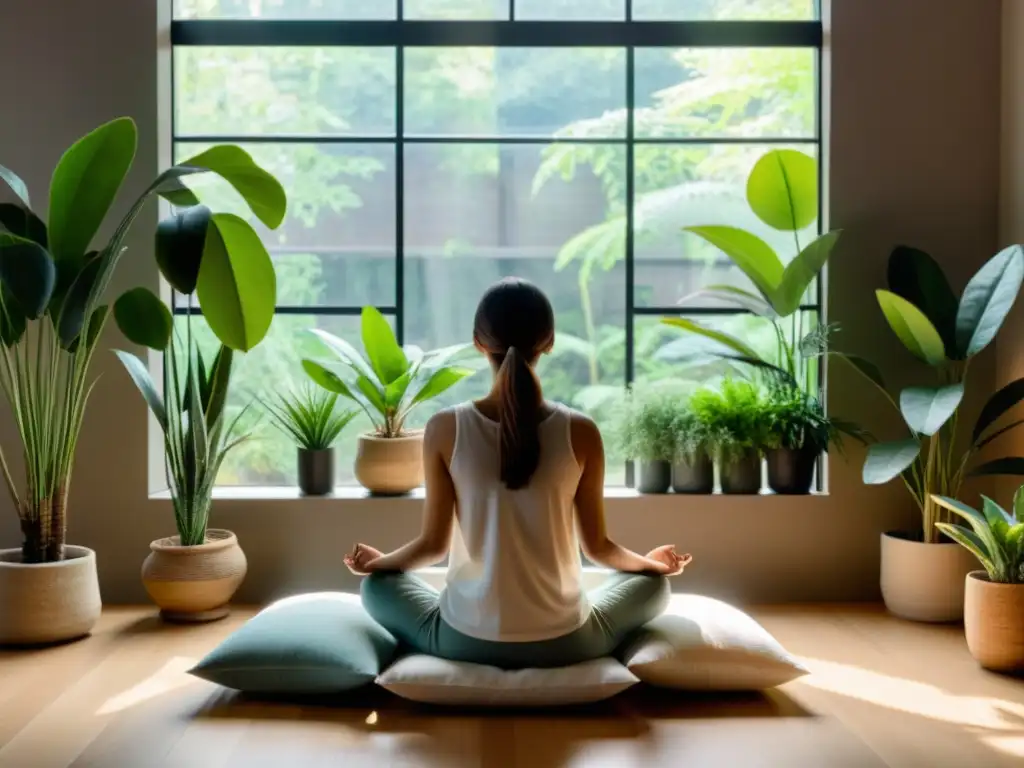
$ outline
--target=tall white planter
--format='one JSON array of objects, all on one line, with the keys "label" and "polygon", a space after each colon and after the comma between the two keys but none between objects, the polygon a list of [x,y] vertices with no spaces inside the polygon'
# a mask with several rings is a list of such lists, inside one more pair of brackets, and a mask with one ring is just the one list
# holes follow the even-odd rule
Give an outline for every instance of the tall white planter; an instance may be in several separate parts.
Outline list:
[{"label": "tall white planter", "polygon": [[888,533],[881,535],[881,588],[885,604],[889,611],[898,617],[921,622],[946,623],[963,621],[964,615],[965,581],[968,573],[978,568],[978,562],[970,552],[956,543],[927,544]]}]

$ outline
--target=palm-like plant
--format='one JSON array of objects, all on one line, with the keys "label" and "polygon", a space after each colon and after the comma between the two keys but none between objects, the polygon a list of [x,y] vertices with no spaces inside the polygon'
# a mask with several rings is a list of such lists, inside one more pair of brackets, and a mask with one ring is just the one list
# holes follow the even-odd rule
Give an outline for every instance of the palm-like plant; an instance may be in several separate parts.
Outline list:
[{"label": "palm-like plant", "polygon": [[275,401],[264,401],[263,406],[278,429],[293,440],[299,448],[309,451],[319,451],[331,448],[342,432],[357,415],[356,410],[339,410],[337,406],[339,395],[314,386],[304,386],[300,391],[278,396]]},{"label": "palm-like plant", "polygon": [[369,416],[379,437],[392,438],[401,436],[410,413],[419,405],[436,397],[475,372],[472,368],[456,365],[452,362],[470,346],[461,344],[425,353],[416,347],[401,348],[387,320],[374,307],[365,307],[362,312],[361,329],[365,357],[349,342],[320,329],[313,330],[341,366],[334,371],[318,361],[303,360],[303,368],[312,380],[324,389],[353,401]]},{"label": "palm-like plant", "polygon": [[1024,584],[1024,486],[1015,493],[1012,515],[988,497],[983,497],[983,511],[979,512],[957,500],[941,496],[933,496],[933,502],[966,521],[970,528],[945,522],[935,523],[938,529],[970,551],[979,560],[992,582],[1004,584]]},{"label": "palm-like plant", "polygon": [[[214,173],[232,185],[247,199],[261,201],[256,213],[267,222],[273,219],[276,201],[284,199],[283,191],[270,189],[267,177],[243,150],[232,146],[217,146],[161,173],[134,203],[106,241],[92,246],[133,163],[137,140],[135,123],[123,117],[98,128],[70,146],[54,169],[49,192],[49,219],[45,222],[33,212],[27,185],[12,171],[0,165],[0,178],[13,192],[17,202],[0,204],[0,388],[11,410],[25,460],[25,482],[20,489],[12,474],[4,452],[0,449],[0,470],[22,526],[24,563],[52,562],[63,559],[68,495],[75,451],[93,382],[89,373],[93,355],[110,313],[105,294],[125,248],[126,237],[145,204],[155,195],[183,207],[200,202],[181,180],[195,174]],[[129,328],[131,340],[146,343],[169,335],[170,313],[147,290],[136,289],[119,298],[113,310],[123,328]],[[208,268],[199,299],[229,280],[222,267],[239,251],[231,236],[224,236]],[[160,268],[165,271],[182,268],[176,254],[166,254]],[[211,318],[211,327],[220,335],[230,321],[221,316]]]}]

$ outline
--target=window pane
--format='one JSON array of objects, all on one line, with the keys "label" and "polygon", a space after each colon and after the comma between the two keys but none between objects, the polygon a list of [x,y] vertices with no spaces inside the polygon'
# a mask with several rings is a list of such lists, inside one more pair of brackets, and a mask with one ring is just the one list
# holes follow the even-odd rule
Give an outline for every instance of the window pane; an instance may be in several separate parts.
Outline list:
[{"label": "window pane", "polygon": [[[406,54],[406,131],[412,135],[505,137],[510,136],[549,137],[573,124],[572,132],[603,138],[625,136],[625,53],[623,49],[502,49],[498,48],[410,48]],[[601,118],[608,111],[618,113],[619,119]]]},{"label": "window pane", "polygon": [[[682,231],[683,227],[706,225],[725,225],[743,228],[756,234],[773,247],[783,263],[788,263],[796,254],[797,239],[803,248],[817,235],[817,222],[797,236],[769,228],[752,213],[746,200],[746,181],[753,164],[772,148],[761,145],[686,145],[656,144],[636,147],[635,282],[635,300],[638,306],[673,306],[681,299],[709,285],[724,284],[751,289],[751,283],[724,254],[695,235]],[[719,306],[716,302],[700,299],[689,306]],[[813,146],[794,147],[814,156]]]},{"label": "window pane", "polygon": [[517,20],[623,20],[625,16],[625,0],[565,0],[515,0],[515,16]]},{"label": "window pane", "polygon": [[681,49],[640,49],[636,53],[637,133],[639,138],[776,137],[814,138],[816,131],[816,53],[814,49],[742,48],[720,49],[685,48]]},{"label": "window pane", "polygon": [[[395,197],[395,149],[393,145],[362,144],[261,144],[241,145],[282,182],[288,196],[288,215],[279,229],[270,231],[253,217],[238,194],[219,179],[203,177],[189,183],[212,209],[235,212],[251,222],[279,266],[278,305],[394,305],[395,299],[396,202]],[[205,145],[178,143],[176,155],[179,162],[205,149]]]},{"label": "window pane", "polygon": [[405,0],[404,11],[404,18],[412,20],[444,19],[459,20],[507,20],[509,16],[509,0]]},{"label": "window pane", "polygon": [[[625,333],[624,232],[625,148],[620,145],[593,145],[588,148],[604,157],[600,176],[582,165],[564,174],[551,170],[559,167],[565,145],[422,145],[406,146],[406,328],[408,341],[426,348],[471,341],[474,308],[487,287],[504,276],[518,275],[539,284],[551,298],[556,314],[556,345],[554,353],[543,358],[539,367],[547,398],[590,410],[600,419],[601,396],[622,388],[625,379],[624,344]],[[482,374],[467,382],[463,391],[452,394],[452,401],[485,394],[489,387],[489,377]]]},{"label": "window pane", "polygon": [[[327,359],[321,344],[307,330],[320,327],[360,347],[359,317],[287,316],[277,315],[265,340],[248,354],[236,354],[228,400],[227,416],[230,420],[248,405],[249,410],[241,423],[253,432],[253,437],[228,453],[218,477],[218,485],[293,486],[297,484],[296,449],[293,443],[276,429],[263,412],[258,401],[300,389],[308,380],[301,368],[302,358]],[[372,428],[366,415],[361,413],[347,428],[336,446],[337,480],[338,485],[355,485],[353,467],[358,435]],[[192,331],[206,360],[211,360],[219,345],[202,317],[193,316]],[[179,315],[174,319],[179,333],[184,339],[186,317]],[[348,411],[349,404],[339,399],[339,407]]]},{"label": "window pane", "polygon": [[813,20],[817,18],[817,0],[634,0],[634,19],[639,20],[789,20]]},{"label": "window pane", "polygon": [[175,0],[174,7],[175,18],[188,19],[326,19],[371,20],[392,19],[396,17],[396,0],[255,0]]},{"label": "window pane", "polygon": [[395,49],[379,48],[245,47],[184,47],[175,49],[175,123],[178,134],[221,135],[307,134],[350,135],[356,134],[393,135],[395,130]]}]

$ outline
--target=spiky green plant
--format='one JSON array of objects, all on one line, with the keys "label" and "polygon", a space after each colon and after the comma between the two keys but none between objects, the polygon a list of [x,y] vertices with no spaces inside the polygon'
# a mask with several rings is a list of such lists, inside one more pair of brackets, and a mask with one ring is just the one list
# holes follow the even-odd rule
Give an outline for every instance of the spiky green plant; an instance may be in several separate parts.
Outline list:
[{"label": "spiky green plant", "polygon": [[695,392],[690,401],[690,407],[706,428],[712,454],[722,463],[728,465],[750,451],[763,452],[768,440],[769,417],[767,400],[764,391],[754,383],[745,380],[728,378],[722,381],[719,390],[703,389]]},{"label": "spiky green plant", "polygon": [[966,521],[971,528],[939,521],[935,524],[938,529],[970,551],[979,560],[992,582],[1007,584],[1024,584],[1024,485],[1014,495],[1013,514],[1009,513],[988,497],[983,497],[983,511],[979,512],[957,500],[942,496],[932,496],[933,502]]},{"label": "spiky green plant", "polygon": [[612,439],[621,453],[629,459],[644,461],[673,461],[677,451],[677,420],[680,409],[680,398],[673,393],[633,386],[627,393],[615,414],[611,431]]},{"label": "spiky green plant", "polygon": [[357,410],[338,410],[338,395],[312,386],[303,386],[300,391],[277,396],[275,401],[266,400],[261,403],[277,428],[292,440],[299,448],[310,451],[326,450],[333,446],[342,432],[357,415]]}]

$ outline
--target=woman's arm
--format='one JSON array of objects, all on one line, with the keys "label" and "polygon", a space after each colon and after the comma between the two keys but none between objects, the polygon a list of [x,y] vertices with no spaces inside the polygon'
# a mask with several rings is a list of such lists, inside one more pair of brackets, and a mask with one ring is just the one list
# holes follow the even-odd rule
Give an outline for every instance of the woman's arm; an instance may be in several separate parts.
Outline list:
[{"label": "woman's arm", "polygon": [[642,556],[614,542],[607,534],[604,505],[605,460],[602,436],[596,424],[588,418],[574,416],[571,428],[573,449],[582,468],[582,475],[575,499],[578,526],[583,552],[594,563],[620,572],[650,572],[665,575],[679,574],[689,561],[689,556],[678,556],[672,546],[659,547],[646,556]]},{"label": "woman's arm", "polygon": [[455,415],[449,412],[442,412],[433,417],[428,423],[425,431],[423,447],[426,495],[422,530],[417,538],[393,552],[383,555],[364,545],[358,545],[353,553],[345,561],[350,570],[361,575],[376,572],[410,571],[435,565],[446,557],[450,544],[456,500],[455,491],[448,467],[455,441]]}]

